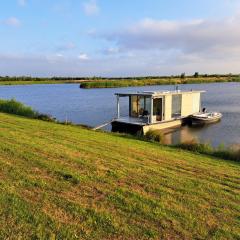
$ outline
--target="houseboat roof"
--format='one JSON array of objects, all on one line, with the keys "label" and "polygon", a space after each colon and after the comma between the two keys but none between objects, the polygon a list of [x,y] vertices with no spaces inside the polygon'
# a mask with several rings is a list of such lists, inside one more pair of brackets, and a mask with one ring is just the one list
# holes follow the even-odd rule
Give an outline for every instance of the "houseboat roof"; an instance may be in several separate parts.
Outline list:
[{"label": "houseboat roof", "polygon": [[120,93],[116,93],[114,94],[120,97],[135,96],[143,96],[156,97],[169,95],[184,94],[200,93],[204,93],[205,91],[194,90],[188,91],[174,90],[176,91],[150,91],[136,92]]}]

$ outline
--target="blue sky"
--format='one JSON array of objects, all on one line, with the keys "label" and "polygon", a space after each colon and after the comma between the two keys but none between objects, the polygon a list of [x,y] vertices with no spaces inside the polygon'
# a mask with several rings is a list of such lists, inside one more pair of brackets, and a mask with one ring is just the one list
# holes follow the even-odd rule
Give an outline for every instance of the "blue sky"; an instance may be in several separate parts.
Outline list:
[{"label": "blue sky", "polygon": [[178,74],[182,72],[191,73],[196,71],[209,73],[214,72],[225,73],[238,71],[240,46],[240,32],[238,28],[240,21],[240,3],[236,0],[154,0],[26,0],[9,0],[0,2],[0,75],[64,76],[121,76]]}]

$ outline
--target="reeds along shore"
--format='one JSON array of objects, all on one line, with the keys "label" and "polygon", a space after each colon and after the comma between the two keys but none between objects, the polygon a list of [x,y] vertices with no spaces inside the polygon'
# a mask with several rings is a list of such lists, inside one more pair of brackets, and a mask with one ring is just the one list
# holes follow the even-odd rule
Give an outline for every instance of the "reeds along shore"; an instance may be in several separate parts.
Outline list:
[{"label": "reeds along shore", "polygon": [[236,77],[228,76],[214,76],[212,77],[180,77],[173,77],[159,78],[155,78],[149,79],[151,78],[129,79],[114,79],[116,80],[108,79],[102,80],[102,79],[94,81],[85,82],[81,83],[80,87],[85,89],[96,88],[106,88],[125,87],[140,86],[161,85],[167,85],[188,84],[210,83],[225,82],[238,82],[240,81],[240,77],[234,76]]}]

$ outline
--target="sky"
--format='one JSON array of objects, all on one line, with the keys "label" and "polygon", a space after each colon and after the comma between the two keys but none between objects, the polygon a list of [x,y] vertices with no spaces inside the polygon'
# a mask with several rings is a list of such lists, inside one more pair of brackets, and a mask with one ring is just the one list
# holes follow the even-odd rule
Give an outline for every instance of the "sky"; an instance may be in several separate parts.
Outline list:
[{"label": "sky", "polygon": [[63,76],[92,76],[113,77],[167,75],[174,75],[184,73],[191,74],[195,72],[204,73],[240,73],[240,0],[127,0],[0,0],[0,76],[36,76],[40,77]]}]

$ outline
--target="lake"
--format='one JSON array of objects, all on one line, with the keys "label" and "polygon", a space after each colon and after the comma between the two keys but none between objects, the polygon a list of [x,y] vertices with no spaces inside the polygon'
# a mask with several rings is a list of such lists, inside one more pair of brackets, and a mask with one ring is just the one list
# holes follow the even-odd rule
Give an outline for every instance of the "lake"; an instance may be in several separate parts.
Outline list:
[{"label": "lake", "polygon": [[[47,85],[42,85],[5,86],[0,86],[0,98],[7,99],[14,98],[32,107],[40,112],[49,114],[61,121],[69,120],[75,123],[95,126],[110,120],[116,116],[116,101],[114,93],[119,92],[161,90],[174,90],[175,86],[157,86],[135,87],[107,89],[80,89],[78,84],[65,84]],[[183,127],[168,135],[167,139],[169,143],[176,143],[194,138],[201,142],[206,142],[211,143],[215,147],[221,144],[228,145],[240,144],[240,83],[214,83],[212,84],[197,84],[179,85],[179,89],[184,90],[204,90],[208,91],[202,97],[202,106],[207,108],[208,111],[218,111],[223,114],[223,118],[221,122],[203,127],[199,128],[189,127]],[[121,102],[122,106],[127,106],[127,102]]]}]

